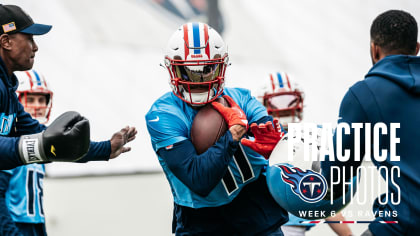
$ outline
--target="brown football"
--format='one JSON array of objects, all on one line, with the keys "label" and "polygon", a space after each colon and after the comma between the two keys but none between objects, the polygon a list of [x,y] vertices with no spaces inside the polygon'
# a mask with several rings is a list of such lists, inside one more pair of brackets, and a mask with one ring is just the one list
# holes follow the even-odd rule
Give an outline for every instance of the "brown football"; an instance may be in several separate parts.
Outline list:
[{"label": "brown football", "polygon": [[[207,105],[201,108],[196,115],[193,121],[191,129],[191,139],[194,146],[196,150],[197,154],[202,154],[218,140],[228,129],[227,124],[224,119],[219,112],[215,110],[211,104],[207,104]],[[222,97],[215,100],[225,106],[228,106],[228,104],[224,98]]]}]

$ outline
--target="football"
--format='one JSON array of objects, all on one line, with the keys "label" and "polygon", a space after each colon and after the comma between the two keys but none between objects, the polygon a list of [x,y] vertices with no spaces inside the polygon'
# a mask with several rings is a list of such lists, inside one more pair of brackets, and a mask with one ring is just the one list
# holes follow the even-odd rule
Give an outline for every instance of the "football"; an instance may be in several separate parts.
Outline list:
[{"label": "football", "polygon": [[[197,154],[202,154],[210,147],[226,132],[228,128],[227,124],[224,119],[218,111],[214,109],[211,104],[207,104],[207,105],[201,108],[196,115],[193,121],[191,129],[191,139],[194,146],[196,150]],[[228,106],[228,104],[224,98],[221,97],[215,100],[225,106]]]}]

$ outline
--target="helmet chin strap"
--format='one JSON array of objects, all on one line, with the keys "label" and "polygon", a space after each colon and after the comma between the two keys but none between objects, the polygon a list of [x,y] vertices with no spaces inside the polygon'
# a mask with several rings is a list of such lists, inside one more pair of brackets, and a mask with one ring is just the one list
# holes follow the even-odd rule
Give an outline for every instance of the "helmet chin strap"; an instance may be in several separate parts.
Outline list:
[{"label": "helmet chin strap", "polygon": [[[207,99],[210,100],[213,98],[214,94],[214,89],[212,89],[212,90],[204,92],[198,93],[191,93],[191,100],[190,98],[190,94],[186,91],[184,89],[183,93],[184,99],[185,99],[193,103],[203,103],[207,101]],[[206,105],[204,104],[190,104],[195,107],[200,107]],[[210,92],[210,96],[209,94]]]}]

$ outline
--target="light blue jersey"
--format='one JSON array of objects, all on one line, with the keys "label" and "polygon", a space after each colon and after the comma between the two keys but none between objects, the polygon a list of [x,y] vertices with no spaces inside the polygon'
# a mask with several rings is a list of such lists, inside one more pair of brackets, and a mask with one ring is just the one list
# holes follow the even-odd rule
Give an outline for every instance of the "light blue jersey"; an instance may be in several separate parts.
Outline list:
[{"label": "light blue jersey", "polygon": [[14,222],[29,223],[44,223],[45,221],[43,207],[43,180],[45,173],[45,168],[43,164],[31,164],[18,167],[11,170],[5,170],[4,172],[11,174],[9,186],[6,192],[5,200],[11,216]]},{"label": "light blue jersey", "polygon": [[[246,184],[256,180],[261,173],[264,167],[268,165],[268,161],[264,157],[248,148],[240,145],[239,149],[231,160],[226,175],[206,197],[200,196],[192,191],[177,178],[168,167],[164,160],[159,155],[158,158],[160,163],[170,184],[174,199],[176,204],[193,208],[212,207],[224,205],[232,201]],[[169,147],[174,144],[190,138],[190,131],[194,118],[198,111],[193,108],[171,93],[167,93],[156,101],[146,115],[147,126],[150,134],[153,147],[156,152],[161,148]],[[251,97],[249,90],[236,88],[225,88],[224,94],[233,98],[233,99],[245,113],[250,124],[268,115],[265,108],[253,97]]]}]

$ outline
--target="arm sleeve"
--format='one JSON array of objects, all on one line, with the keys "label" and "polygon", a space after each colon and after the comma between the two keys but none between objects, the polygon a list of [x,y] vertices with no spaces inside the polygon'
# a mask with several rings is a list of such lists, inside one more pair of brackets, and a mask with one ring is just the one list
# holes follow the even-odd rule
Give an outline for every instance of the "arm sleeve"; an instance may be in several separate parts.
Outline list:
[{"label": "arm sleeve", "polygon": [[80,163],[85,163],[91,161],[107,161],[109,160],[111,151],[111,147],[110,140],[106,141],[100,142],[95,142],[91,141],[91,142],[88,152],[84,157],[77,161],[75,162]]},{"label": "arm sleeve", "polygon": [[[264,118],[269,116],[266,109],[255,97],[251,96],[250,90],[240,89],[244,91],[243,92],[245,101],[244,102],[244,111],[248,119],[249,123],[249,124],[254,123],[258,123],[260,119]],[[272,117],[271,120],[272,122]]]},{"label": "arm sleeve", "polygon": [[[185,123],[189,121],[181,120],[184,118],[168,112],[165,113],[161,112],[153,112],[146,115],[147,128],[151,137],[152,144],[155,151],[165,147],[188,139],[188,129]],[[154,123],[153,119],[158,119],[158,121]]]},{"label": "arm sleeve", "polygon": [[23,235],[19,233],[19,229],[16,226],[12,219],[6,204],[5,196],[9,185],[9,181],[11,177],[12,176],[8,173],[1,171],[0,172],[0,235],[11,236],[21,236]]},{"label": "arm sleeve", "polygon": [[13,137],[6,137],[0,136],[0,169],[3,170],[12,169],[21,165],[23,165],[18,153],[18,148],[19,138]]},{"label": "arm sleeve", "polygon": [[175,176],[194,192],[204,197],[208,195],[220,181],[223,177],[228,168],[228,164],[237,148],[238,142],[233,141],[230,131],[227,131],[216,143],[205,152],[200,155],[197,154],[193,145],[189,139],[177,143],[173,145],[173,148],[169,149],[162,148],[158,150],[158,154],[166,163]]},{"label": "arm sleeve", "polygon": [[252,123],[260,124],[264,124],[269,121],[273,122],[273,118],[271,116],[267,115],[268,116],[264,116],[255,122]]},{"label": "arm sleeve", "polygon": [[40,132],[46,128],[44,125],[39,124],[39,122],[31,117],[30,115],[23,110],[23,107],[19,102],[18,107],[18,112],[17,112],[15,128],[10,131],[10,137],[0,136],[0,169],[5,170],[14,168],[23,164],[19,156],[18,151],[19,136],[27,134],[32,134]]},{"label": "arm sleeve", "polygon": [[[337,135],[337,130],[335,130],[333,138],[334,148],[334,153],[337,154],[337,152],[342,152],[346,149],[350,151],[350,157],[348,161],[344,162],[339,161],[336,157],[334,161],[328,160],[328,157],[326,157],[326,161],[321,162],[322,174],[326,177],[328,184],[331,177],[335,181],[340,179],[336,172],[334,172],[334,176],[331,176],[331,166],[341,167],[345,169],[345,180],[349,180],[353,176],[357,174],[356,171],[357,167],[361,165],[363,157],[365,153],[365,138],[364,136],[365,132],[364,128],[360,129],[360,161],[356,161],[354,157],[354,133],[351,127],[352,123],[364,123],[368,120],[365,112],[362,107],[359,101],[350,89],[346,94],[341,102],[339,115],[340,119],[337,123],[345,122],[350,126],[351,130],[350,134],[346,135],[342,131],[342,150],[337,150],[337,145],[336,141]],[[352,168],[353,170],[353,175],[350,175]]]}]

